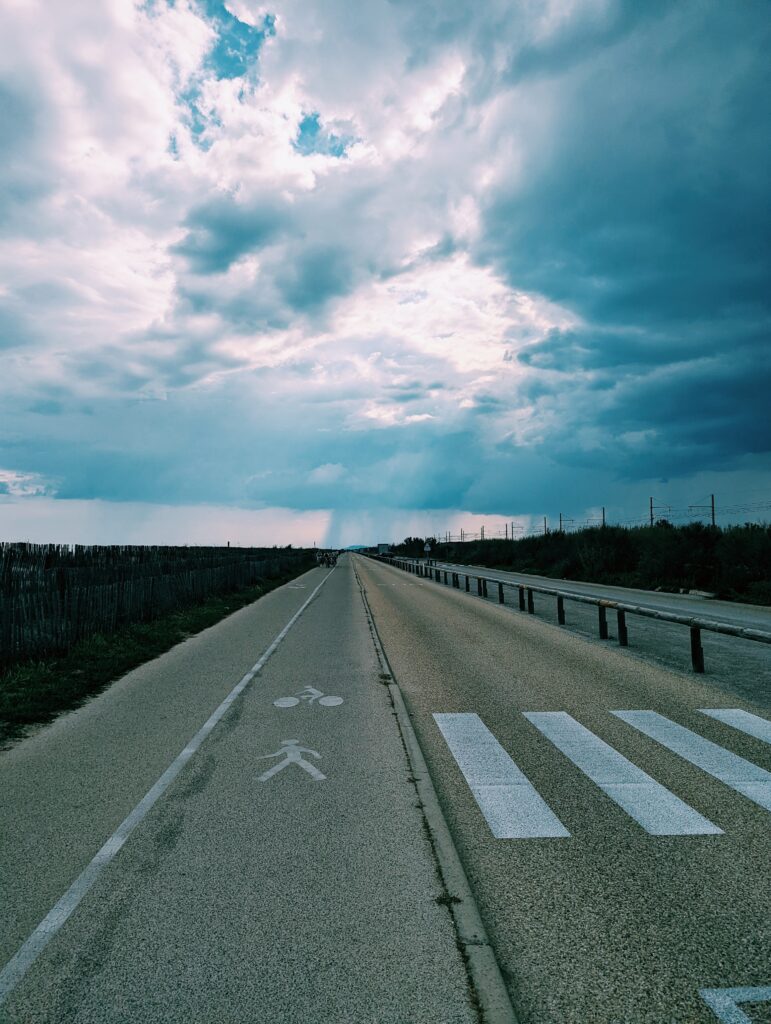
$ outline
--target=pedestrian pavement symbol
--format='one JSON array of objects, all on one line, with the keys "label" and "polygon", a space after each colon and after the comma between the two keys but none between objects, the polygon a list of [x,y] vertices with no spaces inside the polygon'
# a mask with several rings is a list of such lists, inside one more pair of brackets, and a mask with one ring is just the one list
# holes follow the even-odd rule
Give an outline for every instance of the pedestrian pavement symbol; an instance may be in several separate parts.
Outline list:
[{"label": "pedestrian pavement symbol", "polygon": [[294,696],[287,696],[278,698],[273,702],[274,706],[281,708],[289,708],[294,707],[301,703],[308,705],[312,705],[316,703],[323,707],[335,707],[340,705],[344,702],[342,697],[330,695],[331,696],[324,695],[322,691],[310,686],[306,686],[303,691]]},{"label": "pedestrian pavement symbol", "polygon": [[282,740],[280,749],[272,754],[259,756],[257,760],[283,757],[284,760],[276,763],[257,779],[261,782],[267,782],[284,769],[294,764],[311,776],[314,781],[324,781],[327,777],[302,756],[306,754],[320,760],[322,756],[319,752],[300,746],[300,741],[296,739]]}]

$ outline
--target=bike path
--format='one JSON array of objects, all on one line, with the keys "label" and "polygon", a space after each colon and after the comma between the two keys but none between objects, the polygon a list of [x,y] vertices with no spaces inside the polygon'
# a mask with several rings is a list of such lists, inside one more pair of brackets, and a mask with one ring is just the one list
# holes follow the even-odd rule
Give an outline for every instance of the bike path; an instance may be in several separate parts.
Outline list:
[{"label": "bike path", "polygon": [[100,877],[0,1010],[0,1018],[12,1024],[35,1022],[116,1022],[373,1021],[471,1022],[477,1020],[448,910],[436,901],[442,893],[404,751],[350,564],[344,559],[274,653]]},{"label": "bike path", "polygon": [[325,570],[314,569],[128,673],[79,709],[65,714],[0,755],[0,966],[6,963],[51,907],[223,699],[325,577]]}]

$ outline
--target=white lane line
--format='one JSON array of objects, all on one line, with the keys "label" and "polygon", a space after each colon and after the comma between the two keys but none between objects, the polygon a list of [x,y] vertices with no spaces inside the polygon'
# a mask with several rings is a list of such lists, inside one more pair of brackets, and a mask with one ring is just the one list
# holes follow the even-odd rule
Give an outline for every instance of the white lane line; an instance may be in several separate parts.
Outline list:
[{"label": "white lane line", "polygon": [[653,711],[647,710],[611,711],[611,713],[636,729],[767,810],[771,810],[771,773]]},{"label": "white lane line", "polygon": [[543,712],[539,713],[525,713],[525,717],[594,783],[651,835],[692,835],[723,834],[721,830],[565,712]]},{"label": "white lane line", "polygon": [[701,713],[711,717],[764,742],[771,744],[771,721],[762,718],[740,709],[699,709]]},{"label": "white lane line", "polygon": [[255,664],[230,692],[161,776],[119,826],[7,964],[0,973],[0,1006],[5,1001],[47,945],[71,916],[104,869],[116,855],[132,833],[171,784],[255,675],[261,670],[334,571],[334,567],[325,577],[277,636]]},{"label": "white lane line", "polygon": [[439,713],[433,716],[495,838],[502,839],[546,838],[569,837],[569,833],[514,762],[477,715],[472,713],[446,714]]},{"label": "white lane line", "polygon": [[719,1020],[725,1024],[752,1024],[751,1018],[740,1009],[738,1004],[746,1002],[755,1003],[771,1002],[771,985],[762,987],[742,987],[719,989],[702,989],[699,993],[704,1002],[714,1011]]}]

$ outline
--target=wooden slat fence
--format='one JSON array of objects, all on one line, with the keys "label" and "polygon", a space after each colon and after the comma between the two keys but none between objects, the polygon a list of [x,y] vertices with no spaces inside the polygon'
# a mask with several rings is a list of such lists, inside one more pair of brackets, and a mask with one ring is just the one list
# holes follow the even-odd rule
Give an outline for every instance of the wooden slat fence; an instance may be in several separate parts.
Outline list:
[{"label": "wooden slat fence", "polygon": [[274,579],[291,569],[312,565],[311,553],[285,549],[123,546],[68,546],[0,543],[0,666],[67,650],[76,642],[94,634],[110,632],[128,623],[150,621],[158,616],[265,579]]}]

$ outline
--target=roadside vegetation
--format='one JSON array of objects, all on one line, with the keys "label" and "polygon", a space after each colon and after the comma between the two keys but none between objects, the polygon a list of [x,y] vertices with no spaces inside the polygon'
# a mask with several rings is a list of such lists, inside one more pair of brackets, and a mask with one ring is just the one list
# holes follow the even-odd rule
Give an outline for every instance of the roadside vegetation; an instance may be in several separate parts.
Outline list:
[{"label": "roadside vegetation", "polygon": [[[431,538],[432,558],[466,564],[473,564],[557,578],[672,592],[705,591],[723,599],[766,605],[771,603],[771,524],[748,524],[723,528],[693,524],[674,526],[663,520],[652,526],[631,528],[610,526],[590,528],[574,532],[556,532],[509,541],[498,539],[443,543]],[[410,537],[393,549],[397,553],[422,558],[425,539]]]},{"label": "roadside vegetation", "polygon": [[215,624],[227,616],[301,574],[316,564],[312,552],[300,551],[291,559],[285,559],[277,575],[232,589],[226,593],[212,594],[147,621],[138,621],[125,624],[113,631],[96,631],[73,644],[65,651],[34,659],[27,658],[5,666],[0,672],[0,746],[21,737],[34,725],[49,721],[62,712],[78,706],[135,667],[158,656],[185,639]]}]

